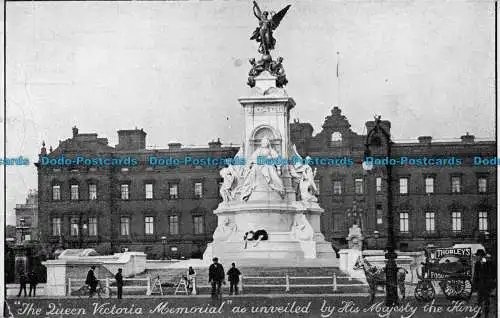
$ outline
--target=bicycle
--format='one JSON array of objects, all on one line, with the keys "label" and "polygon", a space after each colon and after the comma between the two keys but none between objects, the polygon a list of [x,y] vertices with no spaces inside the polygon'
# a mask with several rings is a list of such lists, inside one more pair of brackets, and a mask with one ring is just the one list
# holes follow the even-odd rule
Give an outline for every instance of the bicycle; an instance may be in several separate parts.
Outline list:
[{"label": "bicycle", "polygon": [[[100,280],[98,280],[97,283],[96,291],[95,293],[97,294],[98,298],[110,298],[111,296],[111,291],[109,287],[103,286],[102,285]],[[79,298],[87,297],[91,298],[92,297],[91,292],[91,290],[90,286],[85,284],[75,291]]]}]

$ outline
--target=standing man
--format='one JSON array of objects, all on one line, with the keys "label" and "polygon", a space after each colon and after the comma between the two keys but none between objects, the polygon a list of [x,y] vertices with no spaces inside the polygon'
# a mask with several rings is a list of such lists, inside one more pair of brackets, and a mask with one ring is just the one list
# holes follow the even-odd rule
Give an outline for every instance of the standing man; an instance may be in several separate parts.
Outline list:
[{"label": "standing man", "polygon": [[19,278],[20,284],[20,289],[18,294],[17,297],[20,297],[23,290],[24,290],[24,297],[27,297],[26,284],[28,280],[28,279],[24,271],[24,269],[21,269],[20,272],[20,280]]},{"label": "standing man", "polygon": [[33,291],[33,297],[36,297],[36,286],[38,283],[38,278],[36,273],[35,270],[32,270],[28,275],[29,282],[30,286],[29,297],[31,297]]},{"label": "standing man", "polygon": [[86,284],[90,287],[90,292],[89,297],[92,297],[95,292],[96,294],[96,290],[98,283],[98,282],[95,276],[94,269],[95,271],[96,265],[92,266],[87,275],[87,277],[85,283]]},{"label": "standing man", "polygon": [[477,260],[475,264],[474,270],[473,285],[473,290],[477,292],[478,296],[477,303],[481,308],[481,310],[484,315],[484,317],[488,317],[489,311],[490,301],[490,297],[491,291],[495,288],[496,284],[496,267],[492,264],[491,260],[487,259],[485,251],[483,249],[479,249],[476,253]]},{"label": "standing man", "polygon": [[122,269],[123,268],[119,268],[117,273],[115,276],[116,283],[117,287],[117,297],[118,299],[122,299],[123,282]]},{"label": "standing man", "polygon": [[235,263],[233,261],[231,269],[227,272],[229,283],[230,281],[230,295],[234,294],[233,293],[233,286],[234,288],[235,295],[238,295],[238,289],[239,277],[241,274],[241,272],[235,267]]},{"label": "standing man", "polygon": [[224,269],[222,265],[218,263],[218,258],[214,256],[213,260],[213,264],[210,265],[209,270],[209,283],[211,284],[212,288],[212,298],[216,298],[217,296],[221,294],[221,285],[224,281],[225,277],[225,274]]}]

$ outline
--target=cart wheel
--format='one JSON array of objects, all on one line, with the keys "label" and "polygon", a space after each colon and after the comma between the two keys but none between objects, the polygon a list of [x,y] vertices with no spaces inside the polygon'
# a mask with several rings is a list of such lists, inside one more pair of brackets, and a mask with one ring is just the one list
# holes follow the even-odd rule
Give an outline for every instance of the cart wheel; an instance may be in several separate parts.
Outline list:
[{"label": "cart wheel", "polygon": [[417,284],[414,295],[417,300],[421,301],[428,302],[434,299],[435,297],[435,290],[430,280],[422,280],[417,283]]},{"label": "cart wheel", "polygon": [[84,298],[84,297],[88,298],[90,294],[90,289],[88,285],[84,285],[76,291],[79,298]]},{"label": "cart wheel", "polygon": [[466,284],[464,280],[456,279],[447,279],[442,283],[441,287],[447,299],[453,300],[454,299],[459,299],[463,297],[462,294],[465,290]]}]

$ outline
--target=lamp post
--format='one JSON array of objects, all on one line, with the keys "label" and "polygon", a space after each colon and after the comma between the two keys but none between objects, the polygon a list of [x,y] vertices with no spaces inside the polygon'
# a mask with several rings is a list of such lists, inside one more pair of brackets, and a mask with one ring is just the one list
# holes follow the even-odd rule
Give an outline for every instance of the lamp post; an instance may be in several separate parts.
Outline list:
[{"label": "lamp post", "polygon": [[166,254],[166,248],[167,238],[166,236],[162,236],[161,238],[163,247],[163,255],[162,260],[165,260]]},{"label": "lamp post", "polygon": [[[394,218],[394,216],[392,205],[392,168],[388,159],[386,166],[387,172],[387,193],[388,215],[387,230],[388,238],[385,257],[387,261],[386,270],[386,306],[393,306],[398,303],[397,282],[397,266],[396,261],[397,255],[395,252]],[[391,159],[392,149],[392,141],[389,133],[381,126],[381,116],[375,116],[375,126],[369,130],[366,137],[365,148],[365,158],[371,156],[370,146],[375,144],[377,145],[381,145],[381,141],[377,135],[381,133],[384,137],[387,143],[387,157]],[[363,163],[363,169],[367,171],[373,169],[373,165],[368,163]]]}]

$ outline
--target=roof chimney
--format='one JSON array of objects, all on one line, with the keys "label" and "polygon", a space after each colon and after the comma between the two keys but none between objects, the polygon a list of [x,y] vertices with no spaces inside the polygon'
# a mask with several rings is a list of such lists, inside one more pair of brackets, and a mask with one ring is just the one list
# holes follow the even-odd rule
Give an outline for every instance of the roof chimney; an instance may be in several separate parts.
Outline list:
[{"label": "roof chimney", "polygon": [[218,138],[217,141],[212,141],[208,143],[210,149],[211,148],[221,148],[222,143],[220,142],[220,138]]},{"label": "roof chimney", "polygon": [[419,143],[424,144],[430,144],[432,141],[432,136],[419,136],[418,139]]},{"label": "roof chimney", "polygon": [[466,135],[461,136],[461,141],[464,143],[474,143],[475,136],[473,135],[469,135],[468,131],[467,133],[466,131]]},{"label": "roof chimney", "polygon": [[171,142],[173,143],[168,143],[169,150],[170,149],[180,149],[182,146],[182,144],[177,142]]},{"label": "roof chimney", "polygon": [[146,148],[146,133],[141,129],[136,129],[132,130],[118,130],[119,143],[115,146],[117,150],[138,150]]}]

